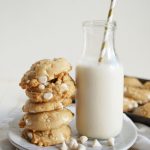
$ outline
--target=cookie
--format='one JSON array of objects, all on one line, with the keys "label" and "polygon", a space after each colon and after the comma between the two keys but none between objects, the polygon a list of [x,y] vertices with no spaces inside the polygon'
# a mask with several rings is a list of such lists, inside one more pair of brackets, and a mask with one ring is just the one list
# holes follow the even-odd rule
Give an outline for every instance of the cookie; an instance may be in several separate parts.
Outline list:
[{"label": "cookie", "polygon": [[135,109],[135,111],[133,113],[137,115],[145,117],[150,118],[150,103],[148,103]]},{"label": "cookie", "polygon": [[150,81],[148,81],[144,83],[144,87],[145,89],[149,89],[150,91]]},{"label": "cookie", "polygon": [[50,112],[34,113],[29,113],[25,114],[23,118],[20,122],[19,124],[20,128],[24,128],[29,129],[35,131],[42,131],[51,130],[51,129],[60,127],[61,125],[65,125],[70,123],[73,118],[74,115],[73,114],[70,110],[66,109],[61,109],[63,110],[59,109],[61,110],[55,110]]},{"label": "cookie", "polygon": [[40,84],[46,84],[48,80],[49,81],[50,81],[58,77],[59,74],[63,72],[69,72],[72,68],[68,61],[66,59],[62,58],[59,58],[51,60],[47,59],[41,60],[37,62],[31,66],[30,70],[27,71],[24,75],[21,80],[20,85],[23,89],[30,89],[30,88],[38,86]]},{"label": "cookie", "polygon": [[62,109],[67,106],[71,104],[72,103],[72,99],[60,99],[58,100],[52,100],[48,102],[40,103],[34,103],[30,101],[32,100],[28,100],[25,104],[22,109],[23,109],[23,112],[37,113],[40,112],[52,111],[55,110]]},{"label": "cookie", "polygon": [[134,87],[125,87],[124,92],[125,97],[128,97],[135,100],[135,102],[136,100],[138,104],[144,104],[148,102],[149,100],[150,102],[150,91],[145,89],[138,88]]},{"label": "cookie", "polygon": [[55,129],[44,131],[37,131],[33,132],[33,131],[28,129],[24,129],[22,133],[22,136],[30,142],[37,145],[42,146],[49,146],[58,144],[69,141],[71,136],[71,130],[69,126],[65,125],[64,125],[60,127]]},{"label": "cookie", "polygon": [[134,100],[126,97],[124,97],[123,104],[123,111],[126,112],[132,111],[136,108],[138,107],[138,103]]},{"label": "cookie", "polygon": [[53,99],[71,98],[73,99],[75,96],[76,88],[75,83],[71,77],[66,73],[61,73],[61,75],[56,79],[52,82],[52,81],[47,84],[48,85],[43,85],[41,84],[33,88],[27,89],[26,91],[26,95],[34,102],[47,102]]},{"label": "cookie", "polygon": [[136,78],[132,77],[125,77],[124,80],[124,84],[125,86],[138,87],[142,87],[143,86],[141,82]]}]

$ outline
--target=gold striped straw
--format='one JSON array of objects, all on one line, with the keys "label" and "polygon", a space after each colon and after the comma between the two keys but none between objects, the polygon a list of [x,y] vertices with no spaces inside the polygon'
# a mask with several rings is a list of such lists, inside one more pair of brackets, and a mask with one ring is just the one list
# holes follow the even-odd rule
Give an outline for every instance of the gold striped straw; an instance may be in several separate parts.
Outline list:
[{"label": "gold striped straw", "polygon": [[111,0],[110,8],[108,13],[107,22],[104,33],[103,42],[101,46],[101,50],[99,60],[97,61],[102,62],[104,53],[105,53],[106,48],[107,44],[108,36],[109,36],[109,32],[108,27],[107,27],[110,22],[112,22],[113,18],[114,10],[116,3],[117,0]]}]

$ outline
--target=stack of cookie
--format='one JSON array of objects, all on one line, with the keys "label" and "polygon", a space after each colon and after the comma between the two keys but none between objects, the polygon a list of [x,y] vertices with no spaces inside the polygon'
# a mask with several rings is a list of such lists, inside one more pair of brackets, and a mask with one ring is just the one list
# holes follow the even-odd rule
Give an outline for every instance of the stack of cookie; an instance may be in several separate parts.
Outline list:
[{"label": "stack of cookie", "polygon": [[41,146],[48,146],[57,144],[61,143],[70,139],[71,133],[70,129],[69,124],[73,117],[73,113],[65,107],[71,104],[73,99],[75,95],[75,83],[71,77],[68,72],[72,69],[71,65],[63,58],[57,58],[59,59],[47,60],[49,59],[39,61],[32,65],[29,71],[27,71],[21,80],[20,85],[25,90],[26,94],[29,98],[26,103],[23,107],[23,112],[26,113],[21,120],[19,124],[20,128],[24,128],[22,133],[23,137],[32,143]]},{"label": "stack of cookie", "polygon": [[136,78],[132,77],[125,77],[124,80],[124,112],[131,111],[133,111],[137,109],[137,107],[141,107],[141,105],[144,105],[148,103],[149,101],[150,103],[150,89],[149,87],[150,83],[148,83],[148,82],[144,84]]}]

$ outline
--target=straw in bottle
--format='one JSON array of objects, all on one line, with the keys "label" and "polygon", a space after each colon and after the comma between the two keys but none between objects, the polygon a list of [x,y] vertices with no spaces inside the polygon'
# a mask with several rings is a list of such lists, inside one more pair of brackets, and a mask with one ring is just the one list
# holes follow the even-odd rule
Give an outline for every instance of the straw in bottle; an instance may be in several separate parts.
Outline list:
[{"label": "straw in bottle", "polygon": [[109,34],[109,32],[108,27],[107,27],[110,22],[112,22],[114,13],[114,9],[116,5],[116,1],[118,0],[111,0],[110,8],[108,14],[107,19],[107,23],[105,28],[103,40],[101,48],[100,56],[98,61],[101,62],[102,62],[103,58],[103,56],[105,52],[107,46],[107,42]]}]

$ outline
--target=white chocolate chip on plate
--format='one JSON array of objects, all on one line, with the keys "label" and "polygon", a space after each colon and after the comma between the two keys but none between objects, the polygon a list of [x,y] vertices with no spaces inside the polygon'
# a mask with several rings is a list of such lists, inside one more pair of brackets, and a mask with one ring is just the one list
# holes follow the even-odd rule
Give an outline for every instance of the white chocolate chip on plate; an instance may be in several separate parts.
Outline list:
[{"label": "white chocolate chip on plate", "polygon": [[93,142],[92,148],[93,147],[97,147],[102,148],[102,146],[98,140],[96,138]]},{"label": "white chocolate chip on plate", "polygon": [[47,82],[48,78],[47,80],[47,76],[43,75],[43,76],[38,77],[38,81],[43,84]]},{"label": "white chocolate chip on plate", "polygon": [[79,144],[78,146],[78,150],[86,150],[86,146],[82,145],[84,144]]},{"label": "white chocolate chip on plate", "polygon": [[68,150],[68,147],[65,142],[63,142],[60,149],[63,150]]},{"label": "white chocolate chip on plate", "polygon": [[46,92],[48,93],[44,93],[43,97],[45,98],[43,99],[50,100],[53,96],[54,95],[50,92]]},{"label": "white chocolate chip on plate", "polygon": [[77,149],[78,147],[78,143],[76,139],[72,138],[69,143],[69,148],[72,149]]},{"label": "white chocolate chip on plate", "polygon": [[81,136],[80,139],[81,143],[83,144],[88,141],[88,138],[85,136]]},{"label": "white chocolate chip on plate", "polygon": [[115,144],[115,139],[113,138],[109,138],[108,141],[108,145],[110,146],[114,146]]}]

